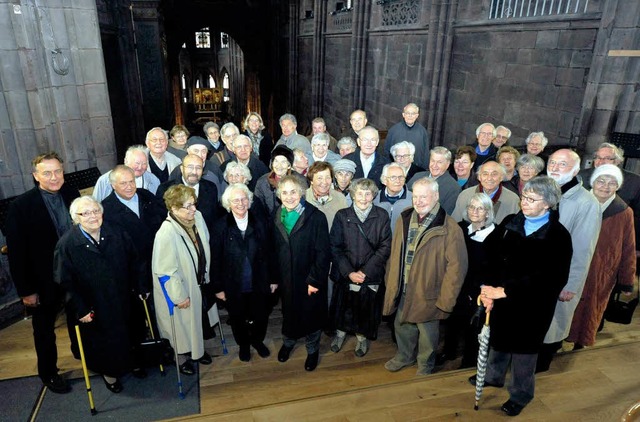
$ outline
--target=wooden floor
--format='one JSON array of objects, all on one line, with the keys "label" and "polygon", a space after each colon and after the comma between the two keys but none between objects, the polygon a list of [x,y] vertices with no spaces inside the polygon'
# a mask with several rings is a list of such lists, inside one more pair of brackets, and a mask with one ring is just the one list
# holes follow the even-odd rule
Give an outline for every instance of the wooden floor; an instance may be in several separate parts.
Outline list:
[{"label": "wooden floor", "polygon": [[[483,421],[507,418],[498,408],[509,397],[506,389],[485,388],[480,410],[473,411],[474,389],[466,382],[474,370],[454,370],[460,361],[450,362],[431,376],[415,376],[416,366],[391,374],[382,366],[396,351],[385,325],[381,327],[379,339],[363,359],[354,356],[355,339],[349,338],[341,352],[336,354],[329,351],[329,337],[322,337],[320,365],[310,374],[303,369],[306,352],[302,343],[297,346],[288,362],[282,364],[277,361],[276,355],[281,343],[279,333],[279,315],[276,310],[270,325],[267,345],[272,353],[271,357],[261,360],[253,350],[251,363],[240,362],[228,325],[223,324],[230,350],[228,356],[221,355],[220,342],[216,338],[207,343],[207,349],[216,355],[212,366],[201,366],[201,414],[187,419],[231,421],[415,421],[423,420],[444,421],[456,420]],[[516,420],[541,421],[617,421],[628,407],[640,399],[640,316],[637,312],[635,321],[629,326],[607,323],[595,347],[559,354],[550,371],[537,377],[535,398]],[[2,330],[0,336],[0,380],[36,374],[30,321],[24,320]],[[61,317],[58,328],[59,368],[69,377],[81,377],[80,364],[70,356],[68,336]]]}]

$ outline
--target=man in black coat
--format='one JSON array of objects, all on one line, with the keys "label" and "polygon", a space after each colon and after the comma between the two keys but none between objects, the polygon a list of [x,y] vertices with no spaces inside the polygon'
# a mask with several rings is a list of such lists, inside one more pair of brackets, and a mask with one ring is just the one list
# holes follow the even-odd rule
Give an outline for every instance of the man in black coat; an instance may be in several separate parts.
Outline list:
[{"label": "man in black coat", "polygon": [[[6,225],[6,234],[11,274],[18,294],[32,316],[33,334],[38,363],[38,374],[45,386],[55,393],[66,393],[72,390],[67,382],[58,375],[56,338],[54,329],[57,315],[63,299],[61,291],[53,279],[53,254],[57,241],[72,225],[69,213],[69,207],[72,201],[80,195],[78,191],[64,184],[63,160],[53,151],[36,157],[33,161],[33,177],[39,185],[14,199],[9,209]],[[71,339],[75,338],[70,331]]]},{"label": "man in black coat", "polygon": [[384,189],[380,177],[384,166],[389,163],[388,157],[383,153],[376,152],[379,142],[379,132],[371,126],[367,126],[359,131],[357,141],[359,147],[356,151],[343,157],[352,161],[356,164],[356,171],[353,178],[357,179],[366,177],[374,181],[379,189]]},{"label": "man in black coat", "polygon": [[216,185],[209,181],[202,179],[203,169],[204,168],[203,161],[199,156],[193,155],[187,155],[183,160],[181,167],[182,176],[180,180],[171,179],[161,184],[156,194],[157,197],[162,199],[164,194],[169,187],[181,183],[196,190],[197,200],[197,209],[201,212],[209,230],[211,232],[214,223],[218,217],[222,215],[222,209],[219,204],[218,199],[218,191]]},{"label": "man in black coat", "polygon": [[248,185],[250,191],[254,193],[258,178],[270,171],[259,159],[257,155],[253,153],[252,141],[245,135],[238,135],[233,142],[233,150],[235,157],[224,162],[220,167],[220,169],[223,174],[229,162],[234,161],[244,164],[249,168],[252,178]]}]

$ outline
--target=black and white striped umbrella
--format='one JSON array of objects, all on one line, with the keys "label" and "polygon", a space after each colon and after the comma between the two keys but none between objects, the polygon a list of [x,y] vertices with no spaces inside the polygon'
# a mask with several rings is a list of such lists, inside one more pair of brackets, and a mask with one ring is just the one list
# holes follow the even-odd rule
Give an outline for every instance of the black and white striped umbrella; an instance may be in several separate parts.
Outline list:
[{"label": "black and white striped umbrella", "polygon": [[476,388],[474,409],[479,410],[479,401],[482,395],[486,374],[488,357],[490,333],[489,318],[491,313],[487,310],[485,322],[479,335],[478,334],[479,345],[479,349],[477,363]]}]

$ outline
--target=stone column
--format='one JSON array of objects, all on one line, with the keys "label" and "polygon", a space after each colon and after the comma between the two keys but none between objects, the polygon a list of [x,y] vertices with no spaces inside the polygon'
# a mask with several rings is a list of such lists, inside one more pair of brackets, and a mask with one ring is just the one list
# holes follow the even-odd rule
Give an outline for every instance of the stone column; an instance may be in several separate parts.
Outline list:
[{"label": "stone column", "polygon": [[324,35],[326,30],[327,12],[327,0],[319,0],[315,2],[314,15],[314,40],[313,51],[312,80],[312,103],[311,116],[321,116],[323,112],[324,96],[324,92],[323,88],[324,84],[325,41]]},{"label": "stone column", "polygon": [[363,0],[354,2],[353,10],[351,56],[351,69],[350,86],[352,95],[349,99],[349,113],[355,109],[364,109],[365,95],[366,91],[365,82],[367,46],[368,46],[368,29],[370,20],[372,1]]}]

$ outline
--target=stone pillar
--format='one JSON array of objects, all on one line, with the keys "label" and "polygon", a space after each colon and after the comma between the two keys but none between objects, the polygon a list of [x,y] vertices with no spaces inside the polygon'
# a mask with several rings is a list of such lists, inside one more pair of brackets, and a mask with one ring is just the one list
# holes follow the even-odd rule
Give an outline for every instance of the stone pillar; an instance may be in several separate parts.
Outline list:
[{"label": "stone pillar", "polygon": [[30,0],[16,1],[0,0],[0,54],[3,64],[0,68],[0,146],[0,197],[5,198],[19,194],[33,187],[30,163],[34,156],[50,150],[57,151],[65,161],[65,171],[70,172],[96,166],[105,167],[114,166],[116,154],[113,139],[113,129],[95,0],[60,0],[52,4]]},{"label": "stone pillar", "polygon": [[327,14],[327,0],[320,0],[315,2],[314,15],[314,40],[313,53],[312,76],[312,100],[311,115],[315,117],[323,115],[324,93],[323,88],[324,84],[325,40],[324,36],[326,28]]},{"label": "stone pillar", "polygon": [[371,8],[373,1],[355,1],[353,9],[351,56],[351,67],[350,87],[352,95],[349,99],[349,113],[355,109],[364,109],[365,96],[366,90],[365,84],[366,78],[366,63],[368,40],[368,30],[371,13]]},{"label": "stone pillar", "polygon": [[294,114],[297,114],[297,102],[296,100],[298,92],[297,88],[298,72],[298,39],[299,17],[299,5],[297,0],[291,0],[289,4],[289,14],[288,55],[289,70],[288,91],[288,95],[286,99],[286,110]]}]

